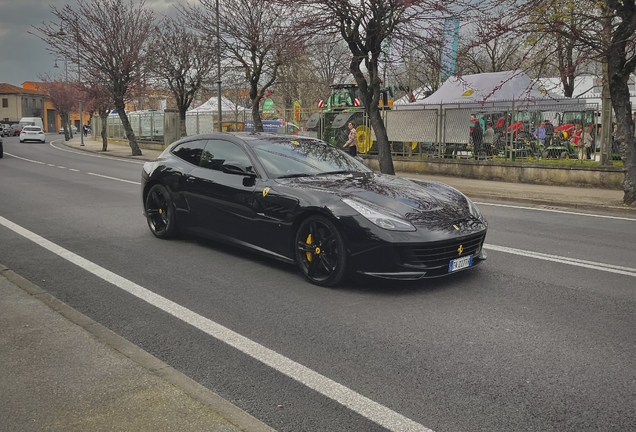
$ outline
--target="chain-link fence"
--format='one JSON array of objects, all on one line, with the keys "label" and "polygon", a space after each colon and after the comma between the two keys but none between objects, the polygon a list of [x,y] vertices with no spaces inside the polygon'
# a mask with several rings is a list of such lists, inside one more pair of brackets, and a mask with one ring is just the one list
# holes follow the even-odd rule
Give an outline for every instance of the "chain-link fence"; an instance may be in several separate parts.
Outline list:
[{"label": "chain-link fence", "polygon": [[[599,107],[595,104],[588,104],[583,100],[550,102],[533,103],[514,101],[501,101],[476,105],[458,104],[451,105],[395,107],[395,109],[381,111],[393,155],[423,158],[455,158],[479,160],[511,160],[569,159],[600,160],[600,120]],[[359,154],[377,154],[377,139],[363,108],[355,109],[322,111],[295,106],[289,109],[279,109],[262,113],[265,131],[318,137],[336,146],[341,146],[348,138],[348,121],[353,122],[356,128]],[[165,121],[163,111],[129,113],[130,124],[141,141],[170,143],[180,136],[178,118],[174,121]],[[188,135],[211,133],[218,130],[218,119],[215,112],[196,112],[186,114],[186,129]],[[243,110],[239,112],[223,112],[222,131],[253,131],[252,110]],[[112,114],[108,118],[107,135],[113,139],[127,139],[119,116]],[[101,129],[99,117],[93,117],[93,136],[98,136]],[[621,159],[615,146],[612,151],[615,159]]]}]

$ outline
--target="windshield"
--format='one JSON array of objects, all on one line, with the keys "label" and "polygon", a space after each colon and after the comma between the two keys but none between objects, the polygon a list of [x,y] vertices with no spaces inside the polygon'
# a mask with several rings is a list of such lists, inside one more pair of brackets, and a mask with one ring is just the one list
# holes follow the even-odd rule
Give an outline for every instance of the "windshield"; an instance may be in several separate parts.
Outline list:
[{"label": "windshield", "polygon": [[305,138],[291,139],[281,137],[281,140],[253,141],[252,146],[262,164],[271,178],[297,177],[318,175],[332,173],[371,172],[363,163],[346,153],[320,140]]}]

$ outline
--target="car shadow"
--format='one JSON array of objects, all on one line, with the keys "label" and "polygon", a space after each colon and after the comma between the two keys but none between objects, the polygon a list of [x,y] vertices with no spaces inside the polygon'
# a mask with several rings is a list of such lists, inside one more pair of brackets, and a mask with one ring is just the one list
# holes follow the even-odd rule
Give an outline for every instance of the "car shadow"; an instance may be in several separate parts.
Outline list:
[{"label": "car shadow", "polygon": [[[458,287],[474,284],[474,279],[478,278],[484,264],[477,267],[461,271],[457,273],[441,277],[429,278],[412,281],[391,280],[368,277],[349,278],[337,286],[323,289],[329,289],[359,294],[381,295],[394,297],[408,295],[437,292],[449,289],[458,289]],[[295,264],[286,263],[244,248],[191,234],[179,233],[178,238],[183,241],[191,242],[240,259],[247,259],[255,263],[264,264],[271,268],[297,278],[299,283],[319,288],[307,280]]]}]

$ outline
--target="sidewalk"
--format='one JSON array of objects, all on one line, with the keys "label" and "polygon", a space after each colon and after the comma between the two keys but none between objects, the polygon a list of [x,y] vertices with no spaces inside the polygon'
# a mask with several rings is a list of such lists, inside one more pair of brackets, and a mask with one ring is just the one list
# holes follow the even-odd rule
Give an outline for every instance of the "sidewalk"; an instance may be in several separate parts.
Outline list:
[{"label": "sidewalk", "polygon": [[[622,206],[623,191],[618,190],[540,185],[480,180],[434,175],[425,175],[403,172],[396,172],[397,176],[416,178],[423,178],[440,181],[454,187],[464,193],[473,200],[500,200],[531,205],[576,208],[580,209],[620,211],[636,215],[636,209]],[[66,146],[116,157],[125,157],[142,160],[154,160],[162,151],[142,149],[143,156],[132,157],[130,146],[109,143],[107,152],[101,152],[102,146],[101,141],[95,141],[89,136],[84,139],[85,147],[80,147],[80,138],[76,137],[65,143]]]},{"label": "sidewalk", "polygon": [[29,431],[90,432],[109,431],[160,432],[168,431],[272,432],[272,429],[194,381],[107,329],[71,308],[11,271],[0,265],[0,395],[0,430],[16,432]]}]

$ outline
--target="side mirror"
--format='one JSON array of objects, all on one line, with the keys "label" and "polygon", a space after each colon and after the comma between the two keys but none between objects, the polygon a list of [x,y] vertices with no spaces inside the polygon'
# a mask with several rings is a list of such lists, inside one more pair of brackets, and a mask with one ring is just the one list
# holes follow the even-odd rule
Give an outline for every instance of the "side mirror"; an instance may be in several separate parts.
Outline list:
[{"label": "side mirror", "polygon": [[256,173],[253,171],[252,167],[245,167],[242,163],[238,162],[230,161],[226,161],[222,166],[222,172],[227,173],[225,174],[239,175],[251,177],[256,177]]}]

